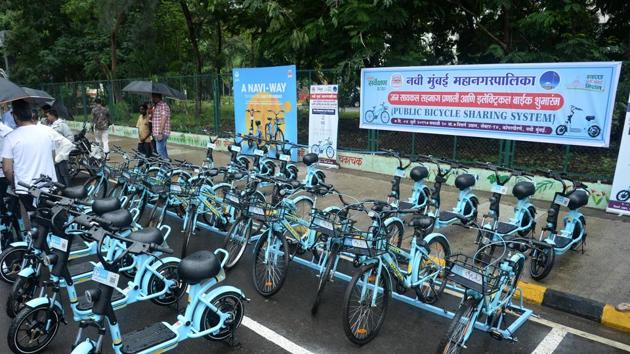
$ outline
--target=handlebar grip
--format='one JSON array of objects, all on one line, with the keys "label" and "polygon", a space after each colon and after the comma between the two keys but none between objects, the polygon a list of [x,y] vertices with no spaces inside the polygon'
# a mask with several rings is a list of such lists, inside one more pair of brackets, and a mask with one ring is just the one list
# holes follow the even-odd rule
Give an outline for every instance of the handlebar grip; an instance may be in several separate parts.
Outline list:
[{"label": "handlebar grip", "polygon": [[63,184],[58,182],[52,182],[52,185],[58,188],[63,190],[64,189],[67,187]]},{"label": "handlebar grip", "polygon": [[20,181],[18,181],[18,185],[23,187],[27,188],[27,189],[31,187],[32,186],[24,182]]},{"label": "handlebar grip", "polygon": [[111,222],[103,218],[97,216],[93,216],[92,219],[100,225],[103,226],[107,226],[111,225]]}]

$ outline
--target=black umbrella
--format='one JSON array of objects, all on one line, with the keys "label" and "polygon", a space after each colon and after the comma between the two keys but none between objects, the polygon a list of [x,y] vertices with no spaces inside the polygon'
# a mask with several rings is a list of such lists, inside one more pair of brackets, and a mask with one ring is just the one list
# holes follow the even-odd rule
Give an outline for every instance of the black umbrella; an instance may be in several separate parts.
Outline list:
[{"label": "black umbrella", "polygon": [[6,103],[22,99],[32,102],[37,104],[54,100],[54,98],[48,94],[43,91],[25,88],[21,87],[6,79],[0,77],[0,104]]},{"label": "black umbrella", "polygon": [[123,88],[123,91],[132,93],[143,94],[150,94],[155,93],[160,94],[163,96],[182,100],[186,98],[184,94],[179,91],[168,86],[166,84],[149,81],[133,81]]},{"label": "black umbrella", "polygon": [[51,95],[44,91],[30,88],[26,87],[22,87],[25,93],[29,95],[25,100],[38,105],[42,105],[46,104],[51,105],[54,103],[55,99]]}]

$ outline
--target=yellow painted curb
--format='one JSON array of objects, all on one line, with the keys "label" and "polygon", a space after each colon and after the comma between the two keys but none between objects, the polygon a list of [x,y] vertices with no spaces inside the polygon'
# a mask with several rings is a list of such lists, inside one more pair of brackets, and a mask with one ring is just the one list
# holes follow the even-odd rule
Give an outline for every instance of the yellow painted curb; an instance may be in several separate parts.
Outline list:
[{"label": "yellow painted curb", "polygon": [[[538,304],[542,304],[547,287],[542,286],[538,285],[519,281],[517,287],[521,289],[523,296],[524,300],[531,303]],[[515,296],[517,299],[520,295],[520,292],[515,292]]]},{"label": "yellow painted curb", "polygon": [[630,332],[630,312],[623,312],[617,311],[611,304],[606,304],[603,310],[601,322],[603,325],[627,332]]}]

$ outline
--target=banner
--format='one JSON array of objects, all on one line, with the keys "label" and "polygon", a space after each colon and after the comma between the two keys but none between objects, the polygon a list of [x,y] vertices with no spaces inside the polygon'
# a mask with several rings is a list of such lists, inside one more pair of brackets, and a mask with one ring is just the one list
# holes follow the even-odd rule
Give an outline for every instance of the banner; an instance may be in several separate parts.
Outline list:
[{"label": "banner", "polygon": [[630,97],[629,95],[627,109],[623,131],[613,183],[607,210],[609,212],[624,215],[630,215]]},{"label": "banner", "polygon": [[376,68],[361,69],[361,98],[360,127],[367,129],[388,130],[528,141],[561,144],[607,147],[609,143],[613,109],[621,62],[594,62],[582,63],[507,64]]},{"label": "banner", "polygon": [[[276,140],[287,140],[297,144],[297,117],[296,94],[296,65],[284,66],[257,68],[238,68],[233,70],[234,110],[236,133],[251,134],[261,138]],[[243,151],[248,154],[254,151]]]},{"label": "banner", "polygon": [[310,89],[309,126],[309,144],[310,152],[318,154],[320,163],[332,166],[336,166],[337,152],[338,109],[338,85],[311,85]]}]

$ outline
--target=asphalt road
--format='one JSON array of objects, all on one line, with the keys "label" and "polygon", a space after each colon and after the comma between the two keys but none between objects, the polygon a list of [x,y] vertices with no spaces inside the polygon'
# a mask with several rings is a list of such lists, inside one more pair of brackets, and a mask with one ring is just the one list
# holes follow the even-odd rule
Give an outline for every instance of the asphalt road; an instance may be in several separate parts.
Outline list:
[{"label": "asphalt road", "polygon": [[[282,290],[269,300],[257,294],[252,285],[251,276],[251,246],[238,266],[228,273],[225,283],[234,285],[242,289],[251,300],[246,306],[246,319],[238,332],[239,346],[231,347],[221,342],[210,342],[204,339],[190,340],[180,344],[173,352],[182,353],[199,353],[211,351],[217,353],[277,353],[281,352],[304,353],[347,353],[356,352],[381,353],[434,352],[439,341],[449,325],[449,320],[398,301],[391,301],[384,325],[378,337],[363,347],[357,347],[346,339],[341,324],[342,299],[345,286],[344,281],[336,281],[327,288],[318,315],[314,317],[310,315],[310,306],[318,280],[313,271],[295,262],[291,263],[287,280]],[[534,307],[534,311],[539,316],[528,321],[516,334],[518,342],[495,341],[487,333],[475,332],[469,343],[467,353],[496,353],[500,352],[523,353],[620,353],[630,349],[630,336],[603,327],[595,323],[551,310]],[[141,328],[157,321],[175,322],[176,307],[166,308],[147,302],[133,304],[117,312],[123,333]],[[75,322],[63,326],[47,352],[54,353],[68,353],[77,329]],[[191,251],[202,249],[214,249],[222,245],[224,237],[201,229],[192,241]],[[183,238],[180,232],[181,222],[172,216],[167,221],[174,229],[168,240],[169,245],[178,252]],[[456,309],[459,298],[445,294],[439,304],[450,310]],[[1,301],[0,333],[6,333],[10,322],[4,311],[4,301]],[[0,339],[0,353],[10,352],[5,341]],[[86,283],[79,286],[80,295],[91,283]],[[6,284],[1,284],[0,289],[5,295],[9,288]],[[109,339],[105,346],[107,352],[112,352]]]}]

